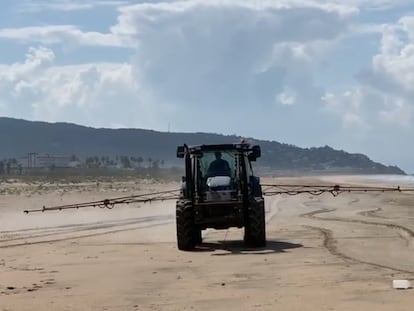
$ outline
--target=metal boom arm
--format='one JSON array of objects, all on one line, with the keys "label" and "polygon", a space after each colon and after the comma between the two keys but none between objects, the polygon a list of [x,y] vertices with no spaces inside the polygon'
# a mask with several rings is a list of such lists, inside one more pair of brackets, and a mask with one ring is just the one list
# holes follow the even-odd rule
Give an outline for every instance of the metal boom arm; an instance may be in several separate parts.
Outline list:
[{"label": "metal boom arm", "polygon": [[263,191],[264,195],[269,196],[284,194],[291,195],[307,194],[314,195],[320,195],[324,193],[329,193],[333,195],[333,196],[337,196],[342,193],[359,192],[363,193],[374,192],[383,192],[381,193],[390,192],[414,192],[414,188],[401,188],[400,186],[394,187],[380,187],[358,186],[327,185],[310,185],[288,184],[264,184],[261,186],[265,189]]},{"label": "metal boom arm", "polygon": [[88,207],[95,207],[111,209],[116,205],[119,204],[142,203],[146,203],[156,201],[160,201],[176,199],[179,197],[179,190],[167,190],[169,191],[155,192],[151,193],[128,196],[114,198],[101,200],[82,203],[62,205],[51,207],[45,207],[38,209],[25,210],[24,213],[42,212],[49,211],[57,210],[76,209]]},{"label": "metal boom arm", "polygon": [[[382,193],[389,192],[407,193],[410,192],[414,193],[414,188],[388,187],[349,186],[335,185],[311,185],[289,184],[262,184],[263,190],[263,194],[266,196],[283,195],[297,195],[301,194],[320,195],[324,193],[329,193],[335,196],[337,196],[342,193],[361,192],[359,193],[378,192]],[[51,211],[58,210],[77,209],[89,207],[95,207],[111,209],[117,204],[146,203],[157,201],[174,200],[179,198],[179,189],[175,190],[172,190],[135,195],[114,198],[81,203],[62,205],[50,207],[43,206],[42,208],[25,210],[24,213],[29,214],[29,213]]]}]

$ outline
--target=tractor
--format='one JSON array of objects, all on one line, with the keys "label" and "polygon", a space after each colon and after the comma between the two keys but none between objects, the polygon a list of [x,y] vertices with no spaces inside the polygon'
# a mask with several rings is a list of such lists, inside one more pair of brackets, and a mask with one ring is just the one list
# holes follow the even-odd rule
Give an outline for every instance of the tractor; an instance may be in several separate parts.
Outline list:
[{"label": "tractor", "polygon": [[178,249],[187,251],[194,249],[197,245],[202,243],[202,231],[208,228],[219,229],[227,229],[231,227],[244,228],[244,242],[250,247],[262,247],[266,246],[265,214],[264,201],[259,177],[253,176],[252,163],[261,156],[260,146],[251,146],[245,143],[238,144],[226,144],[189,146],[185,145],[177,147],[177,157],[185,160],[185,176],[183,176],[179,199],[176,203],[176,225]]}]

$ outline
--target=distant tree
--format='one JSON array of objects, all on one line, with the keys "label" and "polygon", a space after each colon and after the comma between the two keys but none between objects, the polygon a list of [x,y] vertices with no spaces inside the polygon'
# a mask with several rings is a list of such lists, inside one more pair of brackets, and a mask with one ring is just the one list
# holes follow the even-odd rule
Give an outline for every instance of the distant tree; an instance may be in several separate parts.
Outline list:
[{"label": "distant tree", "polygon": [[2,161],[0,161],[0,175],[4,175],[5,172],[4,167],[4,162]]},{"label": "distant tree", "polygon": [[87,167],[89,168],[96,167],[95,157],[87,157],[85,161]]},{"label": "distant tree", "polygon": [[156,160],[152,161],[152,163],[151,168],[157,170],[158,170],[160,165],[159,166],[160,161],[159,160]]},{"label": "distant tree", "polygon": [[137,159],[138,166],[141,167],[141,165],[144,161],[143,157],[139,156]]},{"label": "distant tree", "polygon": [[70,161],[73,162],[78,161],[78,159],[76,155],[74,154],[73,153],[70,157]]},{"label": "distant tree", "polygon": [[122,167],[127,168],[131,168],[131,165],[130,160],[128,156],[121,156],[120,159],[122,166]]}]

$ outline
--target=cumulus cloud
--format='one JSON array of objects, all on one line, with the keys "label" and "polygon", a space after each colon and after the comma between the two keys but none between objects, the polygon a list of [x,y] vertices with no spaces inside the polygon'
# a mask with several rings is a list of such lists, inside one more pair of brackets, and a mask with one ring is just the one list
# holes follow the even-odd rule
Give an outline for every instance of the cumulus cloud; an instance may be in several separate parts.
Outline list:
[{"label": "cumulus cloud", "polygon": [[414,104],[412,100],[414,93],[414,16],[401,17],[395,24],[386,24],[382,26],[380,43],[378,53],[372,57],[372,61],[369,67],[363,69],[358,75],[358,81],[359,85],[343,93],[325,94],[322,98],[326,110],[341,121],[344,129],[341,135],[348,145],[355,147],[356,140],[350,140],[351,136],[360,141],[360,147],[362,151],[366,150],[377,155],[378,159],[390,163],[403,163],[412,169],[412,155],[414,148],[406,142],[414,141]]},{"label": "cumulus cloud", "polygon": [[[332,106],[331,102],[342,103],[340,111],[355,113],[361,115],[371,113],[371,122],[379,123],[383,122],[407,128],[413,127],[412,121],[414,117],[412,100],[414,93],[414,17],[403,17],[395,24],[387,24],[382,27],[382,36],[379,53],[373,56],[371,66],[362,70],[358,77],[360,86],[345,93],[348,96],[340,96],[328,95],[323,98],[327,105],[327,107]],[[375,108],[371,105],[375,102]],[[331,100],[333,96],[336,100]]]},{"label": "cumulus cloud", "polygon": [[[122,80],[111,82],[115,93],[121,88],[132,84],[140,89],[126,87],[127,97],[134,97],[141,112],[133,122],[116,121],[129,126],[148,126],[158,128],[170,122],[176,130],[194,130],[194,117],[198,118],[198,129],[205,131],[234,132],[271,138],[273,132],[280,132],[295,121],[315,132],[321,132],[321,124],[316,126],[307,121],[307,112],[316,111],[323,90],[314,83],[313,70],[323,63],[324,56],[336,39],[347,30],[359,10],[352,6],[312,0],[255,1],[214,0],[210,1],[190,0],[173,2],[145,3],[121,7],[117,22],[107,33],[85,32],[74,26],[48,26],[0,29],[0,37],[48,45],[73,43],[80,45],[130,46],[136,51],[131,63],[122,65],[130,82]],[[102,99],[109,105],[108,86],[103,84],[103,76],[120,76],[120,69],[99,64],[88,64],[76,67],[51,65],[42,74],[9,86],[15,92],[35,95],[36,101],[30,100],[34,116],[45,114],[50,119],[65,119],[72,108],[75,114],[79,111],[77,107],[96,109]],[[268,127],[247,129],[240,120],[262,119],[272,120]],[[298,108],[291,110],[290,119],[281,115],[278,109],[287,104]],[[119,101],[112,97],[111,105],[120,109]],[[274,105],[277,98],[285,105]],[[263,115],[264,108],[269,110],[267,116]],[[112,116],[108,113],[106,123]],[[4,71],[13,71],[9,66]]]},{"label": "cumulus cloud", "polygon": [[13,83],[34,74],[38,71],[52,63],[55,59],[55,55],[52,50],[43,47],[37,48],[30,47],[26,55],[25,63],[17,63],[10,65],[0,65],[0,86],[4,87],[5,83]]},{"label": "cumulus cloud", "polygon": [[22,118],[52,121],[67,121],[96,126],[110,126],[118,124],[139,125],[150,127],[154,125],[149,121],[153,116],[150,107],[144,104],[140,98],[141,89],[134,75],[132,65],[125,63],[103,63],[63,66],[59,66],[54,63],[55,56],[53,50],[43,47],[35,48],[31,46],[24,62],[0,66],[0,113],[4,115],[11,115]]},{"label": "cumulus cloud", "polygon": [[[192,130],[194,114],[210,117],[198,120],[199,129],[206,130],[248,132],[241,123],[240,119],[262,119],[263,109],[270,109],[268,117],[273,119],[273,132],[285,125],[274,106],[275,99],[288,88],[295,96],[295,103],[305,111],[313,110],[318,101],[322,91],[314,84],[312,70],[322,62],[329,45],[345,32],[357,12],[355,8],[342,5],[330,5],[316,1],[195,1],[189,1],[134,5],[122,8],[117,24],[110,29],[113,34],[130,38],[131,42],[136,42],[136,54],[133,65],[143,77],[144,89],[148,90],[155,103],[163,104],[173,111],[178,118],[177,122],[181,130]],[[264,128],[251,134],[262,136],[269,131]],[[294,101],[291,95],[283,98],[285,103]]]},{"label": "cumulus cloud", "polygon": [[382,84],[388,84],[388,91],[400,94],[404,94],[412,96],[414,92],[414,16],[401,18],[396,25],[386,25],[383,27],[381,47],[381,53],[374,57],[372,67],[361,77],[363,81],[369,83],[377,88],[381,82],[386,82]]}]

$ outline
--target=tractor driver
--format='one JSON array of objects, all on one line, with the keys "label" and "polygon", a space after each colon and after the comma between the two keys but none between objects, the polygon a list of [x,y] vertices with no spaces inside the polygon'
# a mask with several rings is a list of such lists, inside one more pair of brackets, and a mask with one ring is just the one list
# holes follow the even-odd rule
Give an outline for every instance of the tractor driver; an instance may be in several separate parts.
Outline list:
[{"label": "tractor driver", "polygon": [[215,154],[216,159],[210,163],[210,164],[207,171],[207,175],[208,177],[221,176],[231,176],[231,170],[229,164],[226,160],[222,159],[222,154],[220,151],[216,151]]}]

